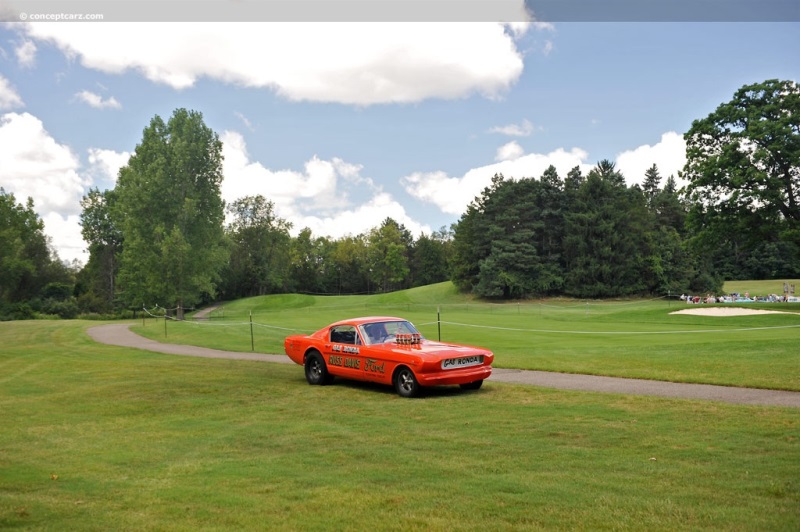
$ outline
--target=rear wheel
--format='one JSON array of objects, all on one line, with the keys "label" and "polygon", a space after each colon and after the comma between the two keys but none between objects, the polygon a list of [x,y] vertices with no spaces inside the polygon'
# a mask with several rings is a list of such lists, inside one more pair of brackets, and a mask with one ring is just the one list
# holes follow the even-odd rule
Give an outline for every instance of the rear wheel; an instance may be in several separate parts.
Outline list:
[{"label": "rear wheel", "polygon": [[480,389],[483,383],[483,380],[478,380],[469,383],[463,384],[460,385],[461,388],[465,390],[476,390]]},{"label": "rear wheel", "polygon": [[330,383],[333,377],[329,374],[324,360],[319,352],[313,351],[308,354],[304,365],[305,369],[305,375],[308,383],[312,385],[324,385]]},{"label": "rear wheel", "polygon": [[420,390],[420,386],[413,372],[409,368],[403,367],[396,372],[393,380],[395,389],[398,394],[403,397],[409,398],[417,396]]}]

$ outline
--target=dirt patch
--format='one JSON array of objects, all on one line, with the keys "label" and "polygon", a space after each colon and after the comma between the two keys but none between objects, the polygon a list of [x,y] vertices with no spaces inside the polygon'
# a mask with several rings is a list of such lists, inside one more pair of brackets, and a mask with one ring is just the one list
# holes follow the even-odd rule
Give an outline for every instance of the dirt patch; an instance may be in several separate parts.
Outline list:
[{"label": "dirt patch", "polygon": [[769,310],[752,309],[736,307],[699,307],[697,308],[690,308],[670,313],[673,314],[688,314],[693,315],[722,317],[733,316],[748,316],[766,314],[789,314],[788,312]]}]

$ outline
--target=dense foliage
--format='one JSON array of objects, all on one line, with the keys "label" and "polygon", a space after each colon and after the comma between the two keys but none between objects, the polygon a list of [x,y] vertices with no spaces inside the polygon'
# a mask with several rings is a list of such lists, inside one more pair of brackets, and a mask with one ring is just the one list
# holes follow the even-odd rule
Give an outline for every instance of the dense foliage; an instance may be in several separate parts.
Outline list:
[{"label": "dense foliage", "polygon": [[33,200],[29,198],[25,205],[17,203],[15,196],[0,187],[0,320],[32,318],[42,314],[75,317],[78,311],[72,292],[74,281],[73,271],[59,260],[43,231],[44,225],[34,210]]},{"label": "dense foliage", "polygon": [[800,85],[793,81],[768,80],[762,83],[744,86],[736,92],[732,100],[721,105],[706,118],[694,121],[690,130],[686,133],[687,159],[684,176],[689,182],[686,192],[691,206],[688,221],[696,246],[711,254],[716,268],[726,276],[749,276],[754,278],[793,277],[800,275]]},{"label": "dense foliage", "polygon": [[219,297],[226,299],[285,292],[297,292],[315,294],[349,294],[385,292],[444,281],[449,277],[447,266],[450,246],[448,234],[444,229],[431,235],[422,234],[416,241],[405,227],[388,217],[379,226],[366,233],[335,239],[314,236],[309,228],[303,228],[295,238],[290,236],[291,224],[275,215],[273,203],[262,196],[239,199],[228,208],[234,219],[226,229],[232,258],[223,273]]},{"label": "dense foliage", "polygon": [[645,191],[638,186],[626,187],[624,178],[611,162],[603,160],[583,178],[578,168],[573,169],[564,181],[551,165],[539,179],[528,178],[512,180],[496,174],[491,184],[468,208],[455,227],[452,264],[453,280],[463,290],[488,298],[515,298],[558,295],[595,298],[702,290],[717,291],[720,281],[703,274],[696,259],[687,250],[682,236],[684,207],[675,189],[674,179],[669,179],[663,189],[659,188],[660,178],[655,164],[648,172]]},{"label": "dense foliage", "polygon": [[[681,176],[689,185],[680,191],[671,175],[664,182],[655,164],[641,176],[624,176],[606,159],[584,176],[577,166],[562,178],[552,166],[540,176],[495,176],[452,227],[416,236],[390,217],[367,232],[335,239],[315,235],[306,227],[294,235],[292,224],[277,215],[273,202],[264,196],[245,196],[225,206],[220,195],[222,153],[218,136],[204,124],[200,113],[178,108],[168,122],[153,118],[113,190],[91,189],[82,201],[81,229],[89,250],[89,262],[79,271],[62,263],[49,246],[31,200],[24,206],[0,188],[0,319],[115,312],[147,306],[186,307],[206,301],[287,292],[342,294],[385,292],[452,279],[458,288],[484,298],[501,299],[562,295],[584,298],[717,292],[723,280],[800,277],[800,87],[796,82],[770,80],[744,87],[686,133],[687,163]],[[626,177],[643,184],[628,187]]]}]

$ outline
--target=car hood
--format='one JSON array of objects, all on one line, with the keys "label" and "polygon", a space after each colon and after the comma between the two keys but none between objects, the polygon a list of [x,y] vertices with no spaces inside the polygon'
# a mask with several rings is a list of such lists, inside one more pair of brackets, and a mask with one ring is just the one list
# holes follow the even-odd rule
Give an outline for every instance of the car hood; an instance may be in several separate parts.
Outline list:
[{"label": "car hood", "polygon": [[462,356],[479,355],[487,355],[491,352],[487,349],[472,346],[458,345],[426,340],[419,344],[409,345],[404,345],[389,343],[371,346],[373,349],[390,351],[398,353],[422,355],[426,357],[435,358],[450,358]]}]

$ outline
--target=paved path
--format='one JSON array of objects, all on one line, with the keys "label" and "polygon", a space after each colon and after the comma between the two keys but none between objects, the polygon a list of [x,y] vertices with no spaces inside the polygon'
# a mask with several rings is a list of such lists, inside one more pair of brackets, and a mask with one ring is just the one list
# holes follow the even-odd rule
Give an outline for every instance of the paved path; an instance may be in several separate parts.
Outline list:
[{"label": "paved path", "polygon": [[[558,389],[655,396],[701,400],[708,400],[739,404],[792,407],[800,408],[800,392],[795,392],[709,385],[677,383],[647,380],[535,371],[494,368],[489,381],[533,385]],[[223,351],[193,346],[162,343],[139,336],[129,330],[130,323],[114,324],[90,327],[87,332],[97,342],[113,345],[147,350],[161,353],[211,358],[222,358],[285,363],[293,363],[287,356],[266,354]]]}]

